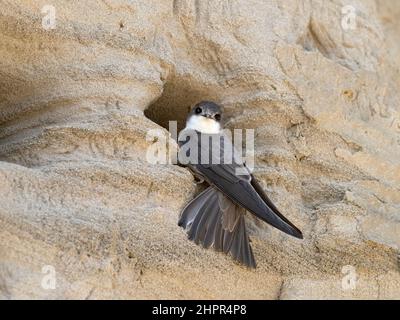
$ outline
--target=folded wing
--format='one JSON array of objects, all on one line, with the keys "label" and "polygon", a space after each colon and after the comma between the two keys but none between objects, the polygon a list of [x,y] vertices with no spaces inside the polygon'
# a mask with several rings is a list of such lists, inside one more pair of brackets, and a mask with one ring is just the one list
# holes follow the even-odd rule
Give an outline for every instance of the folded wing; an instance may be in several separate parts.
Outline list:
[{"label": "folded wing", "polygon": [[[199,160],[195,163],[189,163],[188,166],[194,171],[205,178],[205,180],[215,187],[232,201],[246,209],[259,218],[278,229],[297,238],[303,239],[302,232],[280,213],[267,196],[241,160],[228,137],[223,134],[219,135],[219,143],[212,143],[212,135],[206,135],[197,133],[198,147],[196,151]],[[200,143],[203,141],[201,136],[210,136],[208,143]],[[201,159],[200,155],[209,155]],[[202,160],[207,159],[207,161]]]}]

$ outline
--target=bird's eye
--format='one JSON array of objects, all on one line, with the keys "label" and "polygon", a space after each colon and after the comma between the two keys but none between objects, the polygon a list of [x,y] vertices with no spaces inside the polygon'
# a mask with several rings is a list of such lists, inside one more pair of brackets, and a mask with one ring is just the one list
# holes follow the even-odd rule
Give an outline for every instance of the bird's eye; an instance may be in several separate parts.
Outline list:
[{"label": "bird's eye", "polygon": [[219,114],[217,114],[213,117],[215,117],[215,120],[220,121],[221,119],[221,115]]},{"label": "bird's eye", "polygon": [[203,110],[199,107],[198,106],[195,110],[196,115],[197,114],[200,114],[202,111]]}]

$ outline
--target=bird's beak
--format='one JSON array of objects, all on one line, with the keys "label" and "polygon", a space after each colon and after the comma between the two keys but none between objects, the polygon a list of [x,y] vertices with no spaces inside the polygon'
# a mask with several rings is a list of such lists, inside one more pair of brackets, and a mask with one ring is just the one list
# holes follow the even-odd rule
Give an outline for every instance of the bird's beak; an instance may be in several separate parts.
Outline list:
[{"label": "bird's beak", "polygon": [[213,116],[210,114],[204,114],[203,116],[210,119],[213,119]]}]

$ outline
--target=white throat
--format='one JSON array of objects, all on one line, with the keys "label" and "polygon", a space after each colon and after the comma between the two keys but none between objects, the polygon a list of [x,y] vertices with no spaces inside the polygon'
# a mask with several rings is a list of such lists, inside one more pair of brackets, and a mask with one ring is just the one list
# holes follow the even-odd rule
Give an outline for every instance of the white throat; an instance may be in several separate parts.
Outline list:
[{"label": "white throat", "polygon": [[219,122],[213,119],[207,118],[203,116],[197,115],[193,115],[188,118],[188,119],[186,123],[186,129],[190,129],[198,131],[202,133],[211,134],[215,134],[220,133],[221,128]]}]

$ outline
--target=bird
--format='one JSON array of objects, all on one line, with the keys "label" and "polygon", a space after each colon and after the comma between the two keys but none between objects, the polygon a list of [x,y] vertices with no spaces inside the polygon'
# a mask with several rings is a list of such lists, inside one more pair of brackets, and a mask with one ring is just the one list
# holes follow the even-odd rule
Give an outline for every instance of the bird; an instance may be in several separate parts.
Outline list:
[{"label": "bird", "polygon": [[229,255],[240,264],[250,268],[256,268],[256,263],[247,231],[245,217],[247,211],[259,219],[288,234],[299,239],[303,239],[302,233],[297,227],[284,217],[272,202],[241,158],[223,128],[223,108],[215,102],[209,101],[200,101],[192,107],[187,117],[185,128],[180,131],[178,138],[178,162],[190,170],[199,183],[206,183],[207,187],[184,207],[179,218],[178,225],[186,230],[188,239],[205,248],[211,248]]}]

